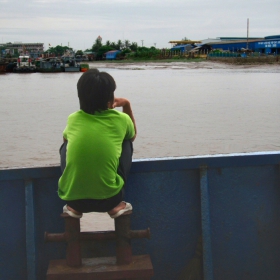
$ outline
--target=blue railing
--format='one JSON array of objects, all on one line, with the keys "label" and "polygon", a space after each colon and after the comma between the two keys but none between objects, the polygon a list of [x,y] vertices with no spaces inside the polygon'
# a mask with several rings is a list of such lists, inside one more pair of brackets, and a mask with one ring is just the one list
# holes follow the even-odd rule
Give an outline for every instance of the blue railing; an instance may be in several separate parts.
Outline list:
[{"label": "blue railing", "polygon": [[[133,164],[126,191],[126,199],[134,205],[131,224],[132,229],[151,228],[152,240],[132,240],[133,254],[150,254],[154,268],[154,279],[176,279],[193,258],[198,241],[202,236],[203,252],[203,271],[205,280],[265,279],[270,280],[278,279],[280,272],[278,261],[280,257],[280,167],[280,152],[263,153],[240,154],[137,160]],[[64,203],[57,198],[57,182],[60,175],[60,167],[38,167],[0,170],[1,237],[0,242],[0,279],[45,279],[49,260],[65,258],[65,243],[44,243],[44,232],[64,232],[63,219],[59,218]],[[94,257],[114,254],[114,243],[96,244],[92,242],[83,248],[84,257]]]}]

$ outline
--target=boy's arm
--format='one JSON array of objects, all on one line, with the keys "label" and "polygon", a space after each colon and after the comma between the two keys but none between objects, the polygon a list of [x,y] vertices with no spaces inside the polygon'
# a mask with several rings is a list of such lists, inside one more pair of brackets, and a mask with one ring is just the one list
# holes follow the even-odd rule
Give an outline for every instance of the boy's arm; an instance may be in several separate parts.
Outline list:
[{"label": "boy's arm", "polygon": [[115,97],[114,102],[112,107],[114,108],[118,107],[122,107],[123,108],[123,112],[127,114],[131,119],[134,125],[135,133],[134,137],[130,140],[133,141],[134,141],[136,137],[137,133],[136,124],[131,107],[129,100],[128,100],[124,98],[116,98]]}]

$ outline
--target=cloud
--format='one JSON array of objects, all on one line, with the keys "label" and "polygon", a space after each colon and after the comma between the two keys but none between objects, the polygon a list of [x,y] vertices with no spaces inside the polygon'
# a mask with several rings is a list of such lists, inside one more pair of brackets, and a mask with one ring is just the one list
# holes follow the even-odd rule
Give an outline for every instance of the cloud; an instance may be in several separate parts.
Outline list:
[{"label": "cloud", "polygon": [[227,2],[219,0],[214,1],[191,0],[187,1],[181,0],[166,1],[152,0],[84,0],[80,1],[68,0],[14,0],[8,1],[0,0],[1,4],[0,31],[4,41],[16,41],[20,40],[27,41],[35,40],[37,42],[41,40],[46,43],[59,44],[66,42],[78,48],[91,47],[96,37],[100,35],[106,40],[115,41],[119,39],[126,39],[140,43],[142,39],[148,47],[156,43],[158,47],[168,47],[168,40],[179,40],[185,37],[196,40],[207,38],[223,36],[246,36],[247,18],[250,18],[250,35],[255,37],[279,34],[280,19],[279,15],[280,5],[279,0],[269,0],[265,2],[247,0]]}]

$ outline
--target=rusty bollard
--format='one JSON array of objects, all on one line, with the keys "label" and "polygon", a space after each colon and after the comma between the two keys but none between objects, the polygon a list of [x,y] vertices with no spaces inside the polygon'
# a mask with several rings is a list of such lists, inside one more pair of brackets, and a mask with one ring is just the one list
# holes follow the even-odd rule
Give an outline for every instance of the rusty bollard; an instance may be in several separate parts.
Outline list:
[{"label": "rusty bollard", "polygon": [[65,227],[65,233],[51,233],[45,232],[45,242],[67,242],[66,255],[66,262],[67,266],[74,267],[78,267],[82,266],[81,246],[81,242],[91,240],[95,240],[99,241],[104,240],[116,240],[116,265],[123,265],[130,264],[133,258],[132,254],[131,239],[134,238],[150,238],[150,229],[148,228],[145,230],[130,230],[130,219],[132,211],[129,211],[115,219],[115,231],[97,232],[80,232],[80,219],[70,217],[67,213],[60,214],[63,219],[64,217]]},{"label": "rusty bollard", "polygon": [[130,229],[130,219],[132,211],[130,211],[125,214],[122,215],[117,218],[115,218],[115,222],[116,244],[116,256],[117,264],[121,265],[126,264],[130,264],[132,260],[132,253]]},{"label": "rusty bollard", "polygon": [[65,221],[65,235],[67,244],[66,255],[66,262],[68,266],[75,267],[81,266],[82,262],[81,257],[81,249],[79,237],[80,235],[80,219],[74,218],[65,213],[61,214]]}]

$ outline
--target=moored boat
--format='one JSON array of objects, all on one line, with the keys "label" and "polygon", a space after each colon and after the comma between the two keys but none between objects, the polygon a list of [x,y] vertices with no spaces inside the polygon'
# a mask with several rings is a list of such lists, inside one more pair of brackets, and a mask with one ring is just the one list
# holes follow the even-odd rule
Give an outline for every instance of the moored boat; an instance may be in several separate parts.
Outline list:
[{"label": "moored boat", "polygon": [[46,73],[50,73],[63,72],[63,65],[60,59],[59,59],[55,57],[51,57],[53,58],[40,59],[35,62],[35,63],[37,67],[37,72]]},{"label": "moored boat", "polygon": [[4,64],[0,63],[0,73],[5,73],[6,71],[6,64]]},{"label": "moored boat", "polygon": [[17,67],[17,62],[9,62],[6,67],[6,72],[13,72],[13,69]]},{"label": "moored boat", "polygon": [[61,58],[62,64],[62,68],[64,71],[65,72],[80,72],[80,64],[78,63],[77,62],[74,56],[64,56]]},{"label": "moored boat", "polygon": [[35,73],[36,71],[36,67],[32,62],[31,57],[27,55],[22,55],[21,57],[20,55],[17,61],[17,64],[15,68],[13,68],[13,72],[16,73]]},{"label": "moored boat", "polygon": [[89,65],[87,64],[80,64],[80,70],[81,72],[85,72],[89,70]]},{"label": "moored boat", "polygon": [[8,63],[4,61],[0,61],[0,73],[5,73],[6,71],[6,67]]}]

